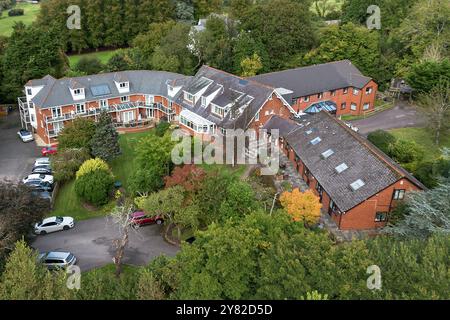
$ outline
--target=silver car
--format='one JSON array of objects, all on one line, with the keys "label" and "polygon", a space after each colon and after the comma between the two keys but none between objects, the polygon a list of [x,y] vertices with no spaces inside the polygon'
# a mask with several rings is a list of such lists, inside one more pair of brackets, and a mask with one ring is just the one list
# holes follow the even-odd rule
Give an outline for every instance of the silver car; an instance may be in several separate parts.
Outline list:
[{"label": "silver car", "polygon": [[77,260],[73,254],[69,252],[61,252],[53,251],[51,252],[47,252],[39,254],[38,259],[43,264],[50,270],[66,269],[68,267],[76,264]]},{"label": "silver car", "polygon": [[34,232],[37,234],[44,235],[48,233],[60,231],[64,230],[65,231],[70,229],[74,227],[74,219],[71,217],[63,217],[56,216],[52,217],[46,218],[38,224],[37,222],[34,226]]}]

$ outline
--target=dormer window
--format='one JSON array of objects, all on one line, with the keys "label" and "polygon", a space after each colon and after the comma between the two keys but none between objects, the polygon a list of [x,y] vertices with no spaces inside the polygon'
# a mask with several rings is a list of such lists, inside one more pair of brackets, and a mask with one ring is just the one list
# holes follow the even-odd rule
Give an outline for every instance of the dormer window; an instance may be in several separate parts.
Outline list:
[{"label": "dormer window", "polygon": [[224,117],[225,113],[225,109],[219,106],[213,104],[212,106],[212,110],[211,111],[215,114],[221,117]]},{"label": "dormer window", "polygon": [[202,107],[206,107],[207,105],[206,97],[202,96],[201,99],[201,105]]},{"label": "dormer window", "polygon": [[32,89],[28,88],[27,91],[27,95],[32,95]]},{"label": "dormer window", "polygon": [[194,96],[191,94],[187,92],[185,92],[184,95],[184,99],[189,102],[193,103],[194,101]]},{"label": "dormer window", "polygon": [[81,95],[83,93],[83,89],[78,88],[73,90],[75,96],[76,95]]},{"label": "dormer window", "polygon": [[126,88],[128,88],[129,83],[127,82],[121,82],[120,84],[119,82],[119,87],[123,89]]}]

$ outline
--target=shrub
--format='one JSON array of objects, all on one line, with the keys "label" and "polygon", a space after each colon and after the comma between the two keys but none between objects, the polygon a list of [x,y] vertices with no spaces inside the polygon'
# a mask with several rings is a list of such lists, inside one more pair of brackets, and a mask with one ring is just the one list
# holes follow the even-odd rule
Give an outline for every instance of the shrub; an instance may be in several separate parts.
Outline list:
[{"label": "shrub", "polygon": [[95,132],[90,143],[93,156],[98,157],[106,161],[109,161],[121,154],[121,151],[119,143],[119,136],[117,131],[113,125],[111,115],[105,112],[102,112],[96,125]]},{"label": "shrub", "polygon": [[24,10],[22,9],[12,9],[8,12],[8,16],[12,17],[13,16],[20,16],[24,15]]},{"label": "shrub", "polygon": [[397,140],[390,148],[389,155],[397,161],[401,163],[410,163],[415,161],[419,161],[423,158],[424,152],[422,148],[417,145],[414,141],[404,140]]},{"label": "shrub", "polygon": [[369,133],[367,139],[385,153],[389,154],[391,146],[392,145],[396,142],[396,137],[391,134],[390,133],[383,130],[376,130],[376,131]]},{"label": "shrub", "polygon": [[86,118],[76,118],[63,129],[60,133],[58,137],[58,149],[61,150],[68,148],[85,148],[89,149],[91,140],[95,132],[96,127],[94,121],[90,120]]},{"label": "shrub", "polygon": [[166,133],[170,126],[170,123],[166,121],[161,121],[156,125],[155,130],[155,134],[160,137],[164,136],[165,132]]},{"label": "shrub", "polygon": [[83,200],[98,206],[107,203],[109,196],[114,184],[114,178],[106,162],[98,158],[85,161],[77,172],[76,174],[75,189],[76,194]]},{"label": "shrub", "polygon": [[90,155],[88,151],[84,148],[73,148],[71,149],[64,149],[56,154],[52,156],[52,167],[54,176],[57,181],[67,181],[73,178],[80,167],[86,160],[90,159]]},{"label": "shrub", "polygon": [[105,67],[97,57],[82,57],[78,62],[75,67],[76,70],[87,74],[95,74],[99,73],[105,69]]}]

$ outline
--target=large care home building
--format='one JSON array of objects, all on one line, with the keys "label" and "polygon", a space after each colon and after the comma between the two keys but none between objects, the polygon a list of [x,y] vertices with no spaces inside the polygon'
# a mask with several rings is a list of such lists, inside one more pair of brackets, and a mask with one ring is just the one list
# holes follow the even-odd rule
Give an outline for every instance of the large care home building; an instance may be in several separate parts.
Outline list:
[{"label": "large care home building", "polygon": [[326,112],[322,111],[313,115],[306,115],[295,121],[274,116],[263,127],[269,131],[278,128],[280,137],[278,144],[280,148],[287,156],[307,185],[319,196],[326,214],[329,214],[340,230],[368,230],[375,229],[385,226],[389,218],[389,214],[399,201],[403,200],[408,192],[427,189],[420,182],[367,140],[347,127],[344,123]]},{"label": "large care home building", "polygon": [[56,79],[50,76],[35,80],[30,80],[25,86],[25,96],[18,99],[23,126],[32,129],[45,144],[56,143],[58,134],[67,123],[78,117],[88,117],[96,119],[103,110],[110,113],[118,130],[133,130],[146,125],[152,120],[163,119],[178,122],[182,128],[194,135],[208,136],[217,132],[223,132],[227,129],[237,129],[260,128],[272,114],[287,118],[294,112],[290,106],[274,88],[254,81],[241,78],[207,66],[202,66],[194,77],[160,71],[128,71],[100,74],[80,77]]},{"label": "large care home building", "polygon": [[339,115],[349,114],[354,115],[359,115],[363,113],[374,109],[377,89],[377,84],[370,78],[364,75],[348,60],[344,60],[334,62],[270,73],[255,76],[250,79],[276,88],[297,113],[305,112],[308,113],[314,113],[323,110],[331,112]]}]

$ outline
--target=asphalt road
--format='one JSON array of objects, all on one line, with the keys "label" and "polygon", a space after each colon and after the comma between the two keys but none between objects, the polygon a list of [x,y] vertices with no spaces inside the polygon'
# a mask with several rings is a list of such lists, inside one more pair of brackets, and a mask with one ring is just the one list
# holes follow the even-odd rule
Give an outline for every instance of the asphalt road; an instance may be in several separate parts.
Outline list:
[{"label": "asphalt road", "polygon": [[418,112],[415,108],[403,102],[399,101],[394,108],[381,112],[365,119],[349,121],[354,125],[360,129],[358,133],[365,135],[378,129],[387,130],[406,127],[419,127],[425,125],[426,121],[423,115]]},{"label": "asphalt road", "polygon": [[6,179],[17,182],[30,173],[32,169],[35,159],[40,156],[39,149],[34,142],[23,143],[18,136],[17,133],[20,128],[20,120],[18,112],[14,112],[6,117],[0,118],[0,180]]},{"label": "asphalt road", "polygon": [[[119,237],[118,229],[110,219],[103,217],[76,222],[74,229],[48,234],[43,236],[39,235],[35,237],[31,244],[33,248],[37,249],[41,252],[50,251],[68,251],[72,253],[77,257],[78,261],[77,265],[84,271],[106,265],[112,263],[115,250],[113,246],[113,240]],[[164,254],[169,256],[173,256],[177,253],[178,248],[165,242],[161,234],[162,227],[157,225],[148,225],[140,228],[136,230],[132,230],[129,236],[129,243],[125,251],[123,263],[134,265],[147,265],[154,257]]]}]

